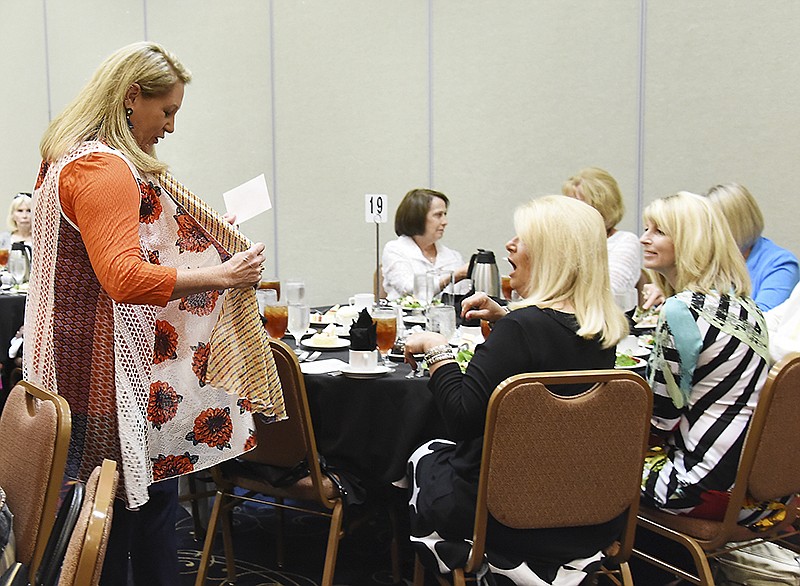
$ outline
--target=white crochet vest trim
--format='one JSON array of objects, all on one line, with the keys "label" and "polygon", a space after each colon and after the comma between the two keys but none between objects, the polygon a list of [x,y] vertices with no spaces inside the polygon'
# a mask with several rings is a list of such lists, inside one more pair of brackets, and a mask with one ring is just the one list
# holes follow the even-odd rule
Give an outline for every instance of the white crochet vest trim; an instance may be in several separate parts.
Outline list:
[{"label": "white crochet vest trim", "polygon": [[[136,305],[113,302],[115,375],[119,436],[122,458],[121,466],[128,506],[134,508],[143,505],[149,498],[147,488],[152,482],[152,470],[148,450],[146,417],[154,342],[156,308],[149,305]],[[136,179],[140,174],[125,156],[100,142],[90,141],[81,144],[52,165],[48,170],[41,186],[34,194],[32,205],[34,218],[33,227],[34,247],[32,267],[25,318],[26,330],[26,346],[24,354],[24,376],[34,384],[52,392],[58,393],[58,384],[53,351],[53,315],[55,272],[58,238],[62,220],[77,228],[64,214],[60,204],[58,184],[61,171],[66,165],[88,154],[98,152],[113,154],[125,161]],[[36,341],[32,348],[29,341]]]}]

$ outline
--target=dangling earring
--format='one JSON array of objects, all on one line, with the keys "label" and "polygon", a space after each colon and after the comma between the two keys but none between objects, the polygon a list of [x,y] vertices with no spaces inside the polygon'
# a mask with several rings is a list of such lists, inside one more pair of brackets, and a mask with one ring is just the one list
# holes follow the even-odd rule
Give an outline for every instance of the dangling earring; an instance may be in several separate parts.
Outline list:
[{"label": "dangling earring", "polygon": [[131,116],[133,112],[132,108],[126,108],[125,112],[126,114],[126,119],[128,127],[132,130],[134,127],[133,123],[131,122],[130,117]]}]

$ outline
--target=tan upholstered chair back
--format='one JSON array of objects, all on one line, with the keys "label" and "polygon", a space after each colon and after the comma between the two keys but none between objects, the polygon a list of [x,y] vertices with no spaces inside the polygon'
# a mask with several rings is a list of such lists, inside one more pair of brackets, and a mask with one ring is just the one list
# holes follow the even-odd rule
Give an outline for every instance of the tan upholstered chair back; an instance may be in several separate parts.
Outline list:
[{"label": "tan upholstered chair back", "polygon": [[305,415],[308,411],[304,380],[295,353],[281,341],[269,340],[283,392],[285,405],[288,418],[283,421],[265,424],[260,416],[255,417],[256,434],[258,441],[257,447],[242,456],[244,459],[280,467],[292,467],[305,458],[308,451],[316,446],[308,440],[311,433]]},{"label": "tan upholstered chair back", "polygon": [[58,583],[61,586],[95,586],[99,583],[113,515],[113,503],[118,481],[116,463],[110,460],[104,460],[101,466],[95,467],[87,481],[83,506],[69,542]]},{"label": "tan upholstered chair back", "polygon": [[[652,401],[650,391],[638,381],[613,378],[597,383],[592,389],[574,397],[559,397],[550,392],[538,376],[522,375],[508,380],[497,389],[490,411],[494,416],[494,431],[486,440],[488,461],[487,506],[490,513],[501,523],[514,528],[558,527],[600,524],[619,516],[638,498],[644,445],[649,432],[649,420]],[[547,379],[548,385],[559,384],[565,376]]]},{"label": "tan upholstered chair back", "polygon": [[784,359],[771,370],[760,397],[759,404],[750,426],[761,426],[760,436],[756,448],[748,480],[748,493],[758,501],[777,499],[793,493],[800,492],[800,466],[791,464],[800,452],[800,434],[797,429],[800,419],[800,354],[794,354]]},{"label": "tan upholstered chair back", "polygon": [[6,493],[9,507],[14,515],[14,528],[18,561],[28,565],[33,576],[38,566],[55,519],[59,493],[62,483],[71,430],[71,419],[69,407],[63,398],[42,390],[22,381],[11,390],[0,419],[0,484]]}]

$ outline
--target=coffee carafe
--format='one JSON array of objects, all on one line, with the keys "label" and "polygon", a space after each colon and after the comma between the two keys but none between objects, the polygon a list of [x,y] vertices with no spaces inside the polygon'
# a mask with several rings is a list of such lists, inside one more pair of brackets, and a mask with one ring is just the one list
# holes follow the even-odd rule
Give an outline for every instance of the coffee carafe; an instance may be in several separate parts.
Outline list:
[{"label": "coffee carafe", "polygon": [[499,271],[496,262],[494,253],[490,250],[478,249],[478,252],[472,255],[469,263],[467,277],[472,281],[474,292],[484,292],[491,297],[499,299],[501,290],[500,285]]}]

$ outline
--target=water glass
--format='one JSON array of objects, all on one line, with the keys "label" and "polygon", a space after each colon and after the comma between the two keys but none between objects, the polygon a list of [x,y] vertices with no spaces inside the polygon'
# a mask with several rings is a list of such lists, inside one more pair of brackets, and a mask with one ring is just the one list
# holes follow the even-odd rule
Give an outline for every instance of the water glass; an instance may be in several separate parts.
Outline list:
[{"label": "water glass", "polygon": [[288,279],[284,285],[284,291],[286,300],[289,305],[298,304],[303,304],[305,297],[305,284],[302,280],[296,279]]},{"label": "water glass", "polygon": [[448,342],[456,332],[456,317],[454,307],[449,305],[432,305],[426,309],[426,328],[428,331],[437,332],[443,335]]},{"label": "water glass", "polygon": [[452,299],[454,288],[454,271],[439,269],[427,272],[428,303],[439,302],[445,302],[448,296]]},{"label": "water glass", "polygon": [[27,260],[23,251],[16,249],[12,249],[10,252],[7,265],[9,272],[14,279],[15,283],[19,285],[23,283],[25,279],[27,271]]},{"label": "water glass", "polygon": [[413,295],[416,300],[420,302],[423,306],[427,306],[431,300],[432,294],[429,294],[428,283],[428,277],[426,273],[416,273],[414,276]]},{"label": "water glass", "polygon": [[310,324],[310,306],[303,304],[292,304],[288,306],[288,330],[295,339],[296,343],[295,351],[298,355],[301,352],[300,347],[300,341],[302,337],[308,329]]}]

